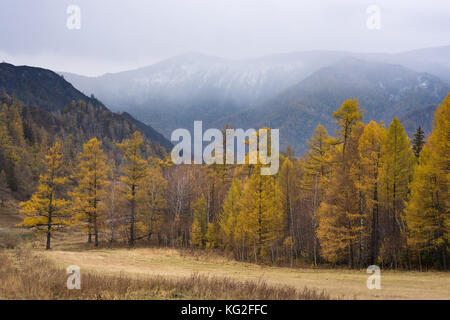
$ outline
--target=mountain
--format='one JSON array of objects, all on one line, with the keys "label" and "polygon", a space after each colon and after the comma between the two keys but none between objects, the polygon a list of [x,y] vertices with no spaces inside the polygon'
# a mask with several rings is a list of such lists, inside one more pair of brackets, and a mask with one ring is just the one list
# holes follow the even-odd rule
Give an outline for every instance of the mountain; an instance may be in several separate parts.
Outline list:
[{"label": "mountain", "polygon": [[144,68],[96,77],[87,77],[63,72],[64,77],[87,95],[93,94],[103,101],[114,111],[127,112],[144,123],[149,124],[168,138],[175,128],[191,128],[194,120],[203,120],[205,128],[213,125],[218,119],[225,118],[262,104],[325,67],[333,65],[347,57],[386,64],[398,64],[419,72],[424,72],[437,75],[450,84],[450,46],[424,49],[393,54],[379,53],[361,53],[334,51],[309,51],[275,54],[259,58],[239,60],[231,60],[193,53],[174,57]]},{"label": "mountain", "polygon": [[215,125],[219,128],[227,123],[234,127],[246,128],[250,127],[259,128],[265,126],[280,129],[280,143],[283,149],[290,143],[299,154],[305,149],[305,142],[311,135],[318,123],[323,124],[332,135],[335,126],[332,111],[336,109],[348,98],[358,98],[361,107],[364,111],[364,118],[367,123],[369,120],[382,121],[388,125],[392,120],[394,116],[401,117],[418,108],[440,103],[450,90],[450,86],[435,76],[425,73],[416,72],[402,66],[368,61],[352,58],[345,58],[337,63],[321,69],[297,84],[287,89],[278,95],[259,106],[217,121]]},{"label": "mountain", "polygon": [[62,72],[63,76],[86,94],[94,94],[116,111],[126,111],[145,123],[149,124],[167,136],[176,128],[190,128],[195,120],[203,120],[206,126],[218,119],[259,104],[288,87],[298,82],[319,68],[336,61],[346,54],[332,51],[312,52],[273,55],[257,59],[239,60],[230,60],[198,54],[189,54],[175,57],[144,68],[92,78]]},{"label": "mountain", "polygon": [[437,105],[427,105],[429,106],[421,107],[417,108],[407,113],[399,118],[409,136],[411,136],[420,125],[427,135],[428,134],[431,133],[433,125],[434,114],[437,108]]},{"label": "mountain", "polygon": [[[449,84],[450,84],[450,46],[444,46],[440,47],[427,48],[392,54],[380,54],[372,56],[376,61],[395,64],[400,64],[413,70],[420,72],[426,72],[437,76]],[[369,58],[370,56],[365,57]]]},{"label": "mountain", "polygon": [[35,117],[38,124],[48,128],[53,134],[57,133],[79,137],[80,141],[88,137],[97,137],[104,140],[106,144],[121,140],[136,130],[142,131],[152,145],[155,152],[162,153],[158,149],[162,146],[168,150],[171,146],[170,142],[152,128],[138,121],[129,115],[125,116],[112,112],[93,96],[88,97],[75,88],[61,76],[50,70],[26,66],[16,66],[5,63],[0,63],[0,89],[4,96],[11,96],[23,103],[22,112],[28,117]]}]

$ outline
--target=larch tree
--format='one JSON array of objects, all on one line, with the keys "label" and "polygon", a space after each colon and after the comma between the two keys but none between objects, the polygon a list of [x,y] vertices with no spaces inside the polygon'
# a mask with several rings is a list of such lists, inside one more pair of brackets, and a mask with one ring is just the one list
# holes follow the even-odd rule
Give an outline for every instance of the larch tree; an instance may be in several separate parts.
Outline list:
[{"label": "larch tree", "polygon": [[143,180],[148,174],[148,170],[149,166],[146,160],[142,158],[140,149],[141,149],[143,142],[143,138],[140,132],[136,130],[131,137],[120,144],[125,161],[124,175],[120,178],[125,187],[122,190],[125,197],[128,201],[130,210],[126,220],[129,226],[128,242],[130,246],[134,246],[136,239],[136,232],[137,212],[136,195],[138,190],[143,182]]},{"label": "larch tree", "polygon": [[293,162],[287,156],[283,161],[278,175],[277,184],[279,193],[278,193],[281,203],[282,209],[287,220],[286,222],[285,239],[284,244],[289,248],[290,264],[293,266],[295,238],[294,203],[298,200],[300,187],[299,184],[299,177],[297,167],[295,167]]},{"label": "larch tree", "polygon": [[370,264],[375,264],[378,254],[380,242],[380,225],[378,193],[378,180],[381,163],[381,156],[382,148],[386,138],[386,131],[383,125],[372,121],[366,125],[360,138],[358,148],[360,160],[360,181],[358,181],[358,188],[361,192],[363,204],[363,209],[367,211],[365,216],[369,217],[370,224],[367,224],[367,233],[370,233],[369,250],[368,256]]},{"label": "larch tree", "polygon": [[70,224],[70,217],[68,207],[70,202],[62,197],[63,193],[62,187],[66,184],[67,178],[62,175],[63,169],[61,146],[57,141],[49,150],[45,157],[46,167],[46,172],[40,176],[39,183],[36,191],[27,202],[20,202],[20,212],[26,216],[20,226],[35,229],[46,234],[46,250],[51,249],[51,239],[54,232],[62,229]]},{"label": "larch tree", "polygon": [[140,188],[137,193],[138,213],[139,220],[143,224],[145,233],[148,241],[150,241],[153,234],[159,232],[163,219],[164,210],[167,208],[166,200],[167,184],[167,180],[163,177],[161,169],[158,167],[153,167],[148,171],[148,175],[144,180]]},{"label": "larch tree", "polygon": [[76,213],[75,220],[82,225],[88,234],[88,243],[92,242],[92,236],[94,236],[94,246],[98,248],[99,228],[100,223],[99,210],[99,203],[103,196],[108,172],[108,168],[106,162],[107,158],[102,149],[102,142],[95,137],[84,144],[83,151],[80,156],[80,160],[74,177],[77,184],[74,191],[70,194],[73,200],[73,208]]},{"label": "larch tree", "polygon": [[350,99],[343,102],[342,106],[336,110],[333,114],[338,126],[338,138],[339,144],[335,149],[333,171],[331,175],[330,183],[320,207],[318,214],[319,225],[318,230],[318,237],[321,245],[322,255],[329,261],[333,263],[339,262],[345,257],[347,257],[349,267],[352,268],[356,265],[355,261],[357,244],[356,243],[359,237],[361,228],[360,224],[361,212],[359,195],[352,168],[359,164],[358,143],[363,127],[361,120],[362,118],[362,113],[359,108],[359,104],[356,99],[350,100]]},{"label": "larch tree", "polygon": [[204,197],[199,198],[193,205],[193,219],[191,231],[191,240],[193,245],[200,247],[205,247],[207,242],[208,223],[207,218],[207,205]]},{"label": "larch tree", "polygon": [[309,148],[307,156],[304,165],[306,173],[305,177],[302,182],[302,188],[310,193],[312,215],[311,224],[312,222],[313,246],[313,255],[314,265],[317,266],[319,253],[318,254],[319,245],[317,235],[318,222],[317,213],[323,198],[326,189],[328,185],[332,161],[332,149],[336,141],[330,137],[327,131],[323,126],[319,124],[307,144]]},{"label": "larch tree", "polygon": [[237,249],[239,245],[239,241],[242,236],[242,231],[244,230],[239,230],[238,225],[238,221],[241,210],[242,192],[242,187],[240,181],[236,178],[234,178],[223,203],[222,210],[219,220],[220,231],[222,238],[223,244],[226,248],[233,249]]},{"label": "larch tree", "polygon": [[450,231],[449,207],[450,203],[449,191],[450,175],[450,93],[437,110],[434,117],[434,125],[432,133],[422,151],[419,158],[419,164],[415,169],[413,181],[411,183],[411,194],[405,211],[409,234],[409,241],[418,252],[420,268],[421,266],[421,251],[426,250],[430,250],[440,254],[440,265],[442,269],[447,270],[447,257],[449,248],[448,244]]},{"label": "larch tree", "polygon": [[4,170],[1,170],[0,173],[0,206],[3,207],[5,206],[5,202],[11,198],[11,190],[9,187],[6,176]]},{"label": "larch tree", "polygon": [[253,171],[247,183],[248,184],[244,191],[242,205],[241,218],[245,220],[241,222],[245,227],[246,237],[254,250],[255,261],[259,256],[263,256],[267,254],[267,250],[271,248],[275,241],[281,239],[285,225],[285,214],[281,207],[281,203],[274,176],[265,175],[261,175],[259,168],[260,164],[258,164],[256,170]]},{"label": "larch tree", "polygon": [[403,127],[398,119],[394,118],[388,129],[386,139],[382,149],[381,167],[379,179],[380,189],[380,202],[386,215],[387,226],[385,232],[386,234],[383,246],[383,256],[391,262],[396,269],[400,261],[401,253],[402,249],[406,243],[406,226],[403,209],[404,209],[404,204],[407,199],[409,190],[408,185],[411,180],[414,167],[416,161],[410,145],[409,139]]}]

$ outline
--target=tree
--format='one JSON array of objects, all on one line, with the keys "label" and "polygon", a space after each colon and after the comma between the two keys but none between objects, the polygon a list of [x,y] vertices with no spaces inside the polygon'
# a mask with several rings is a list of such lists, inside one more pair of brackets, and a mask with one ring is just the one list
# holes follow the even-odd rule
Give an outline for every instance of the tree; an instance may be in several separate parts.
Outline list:
[{"label": "tree", "polygon": [[297,171],[298,171],[294,164],[289,158],[285,158],[282,164],[279,172],[277,181],[278,193],[281,203],[282,210],[284,211],[284,216],[287,218],[285,243],[289,250],[290,262],[291,266],[293,265],[294,253],[294,241],[295,231],[294,203],[298,199],[299,179]]},{"label": "tree", "polygon": [[11,191],[7,182],[6,176],[4,170],[1,170],[0,175],[0,206],[3,207],[5,206],[5,201],[7,201],[11,196]]},{"label": "tree", "polygon": [[121,180],[125,186],[122,191],[129,204],[130,210],[127,220],[129,224],[129,245],[134,247],[136,238],[136,230],[135,225],[137,221],[136,212],[136,194],[142,183],[144,178],[148,175],[148,164],[146,160],[141,157],[140,149],[143,143],[143,138],[140,132],[136,131],[130,138],[125,140],[122,144],[119,145],[122,151],[125,161],[124,175]]},{"label": "tree", "polygon": [[360,233],[361,228],[360,223],[361,215],[360,198],[356,183],[358,177],[355,177],[353,168],[359,165],[358,143],[363,127],[361,120],[363,115],[359,109],[359,105],[356,99],[352,100],[349,99],[343,102],[342,106],[332,113],[338,125],[338,138],[339,144],[335,151],[333,160],[334,164],[328,189],[321,204],[318,214],[319,225],[318,230],[318,237],[320,241],[323,256],[329,261],[335,263],[340,261],[346,256],[348,260],[348,264],[351,269],[355,266],[356,249],[357,247],[356,242]]},{"label": "tree", "polygon": [[348,99],[343,102],[340,108],[333,112],[333,116],[336,120],[337,125],[339,129],[339,138],[342,145],[342,164],[344,167],[348,164],[345,158],[348,147],[348,141],[351,136],[353,130],[357,123],[362,120],[363,116],[362,112],[359,108],[359,104],[357,99]]},{"label": "tree", "polygon": [[435,112],[433,132],[420,154],[419,163],[415,170],[413,180],[410,185],[411,191],[411,195],[405,210],[409,233],[410,237],[409,242],[417,249],[419,257],[419,263],[421,267],[421,251],[426,250],[431,250],[435,252],[440,252],[442,262],[441,266],[445,271],[447,267],[448,240],[450,229],[449,208],[450,160],[449,156],[450,152],[450,93]]},{"label": "tree", "polygon": [[208,226],[206,200],[202,197],[194,203],[193,208],[193,220],[191,232],[191,241],[194,246],[204,247],[206,246],[207,238]]},{"label": "tree", "polygon": [[242,230],[239,230],[237,224],[241,210],[242,202],[242,187],[240,181],[236,178],[234,178],[223,203],[222,212],[220,216],[219,223],[224,245],[228,248],[235,249],[237,248],[239,244],[240,234]]},{"label": "tree", "polygon": [[410,146],[409,139],[400,122],[397,118],[394,118],[388,129],[388,130],[382,153],[380,176],[380,200],[387,215],[388,226],[386,232],[386,237],[384,245],[384,256],[390,260],[397,269],[402,247],[406,241],[406,225],[403,213],[404,203],[407,199],[409,190],[408,185],[412,178],[413,166],[416,161],[414,155]]},{"label": "tree", "polygon": [[420,125],[413,134],[414,140],[413,138],[412,144],[412,148],[416,158],[419,158],[420,153],[425,143],[425,134]]},{"label": "tree", "polygon": [[370,243],[369,256],[370,264],[375,264],[379,249],[380,241],[380,220],[379,216],[378,187],[378,180],[381,163],[381,151],[386,138],[386,131],[383,125],[379,125],[372,121],[366,125],[360,138],[358,148],[360,160],[360,173],[361,179],[358,184],[358,188],[361,192],[364,208],[367,212],[367,216],[370,216],[370,230],[366,230],[370,233]]},{"label": "tree", "polygon": [[144,180],[138,192],[136,197],[138,205],[138,217],[144,226],[148,241],[150,241],[153,233],[158,232],[163,218],[163,213],[167,206],[165,197],[167,190],[167,182],[163,176],[160,167],[155,167],[148,170],[148,175]]},{"label": "tree", "polygon": [[71,195],[73,199],[73,207],[76,214],[75,218],[83,227],[88,233],[88,243],[91,243],[91,236],[94,235],[94,246],[98,247],[99,212],[98,205],[102,198],[104,193],[103,189],[105,185],[108,172],[108,168],[106,164],[106,156],[102,149],[102,142],[97,140],[97,138],[93,138],[84,144],[80,162],[78,165],[77,172],[74,176],[77,183],[75,190]]},{"label": "tree", "polygon": [[245,220],[240,222],[244,227],[249,244],[253,247],[256,261],[258,256],[264,256],[269,248],[273,245],[276,240],[280,240],[282,236],[285,224],[285,214],[281,207],[280,197],[276,186],[275,177],[267,175],[260,175],[259,163],[251,175],[244,190],[243,195],[242,209],[240,218]]},{"label": "tree", "polygon": [[46,172],[40,176],[38,187],[36,192],[32,195],[30,200],[20,203],[21,213],[26,215],[25,220],[19,225],[24,227],[36,229],[41,232],[46,233],[46,248],[48,251],[51,247],[51,237],[54,232],[63,228],[70,224],[68,206],[70,202],[61,197],[62,193],[61,187],[66,183],[67,178],[62,176],[63,165],[61,159],[62,159],[61,146],[57,141],[49,150],[45,157],[46,163]]},{"label": "tree", "polygon": [[106,227],[109,231],[109,244],[111,248],[116,238],[117,234],[122,221],[122,212],[124,211],[124,207],[123,202],[126,200],[118,194],[120,190],[119,185],[120,183],[114,162],[110,161],[109,166],[109,178],[104,188],[103,196],[99,209],[105,217]]},{"label": "tree", "polygon": [[314,265],[317,266],[318,254],[318,250],[317,227],[318,227],[317,212],[320,206],[328,184],[331,167],[332,146],[337,142],[330,137],[329,136],[327,131],[320,123],[315,130],[312,137],[307,143],[309,149],[304,167],[306,170],[306,176],[302,183],[304,189],[308,190],[311,194],[310,198],[311,200],[312,219],[311,219],[313,239],[313,255]]}]

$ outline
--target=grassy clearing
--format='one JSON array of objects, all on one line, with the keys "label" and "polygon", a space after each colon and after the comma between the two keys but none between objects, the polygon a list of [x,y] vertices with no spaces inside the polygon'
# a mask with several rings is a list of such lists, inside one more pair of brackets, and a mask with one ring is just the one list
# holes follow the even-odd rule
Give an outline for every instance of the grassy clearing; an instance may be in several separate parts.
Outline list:
[{"label": "grassy clearing", "polygon": [[64,269],[55,267],[53,263],[41,255],[37,255],[29,250],[16,249],[0,251],[0,298],[5,299],[291,299],[306,300],[329,299],[328,295],[307,289],[300,291],[290,286],[277,287],[269,285],[262,281],[238,281],[227,278],[211,277],[198,274],[193,274],[187,277],[175,278],[160,276],[144,276],[136,277],[126,273],[105,275],[97,272],[88,272],[82,274],[81,290],[68,290],[66,286],[67,276]]},{"label": "grassy clearing", "polygon": [[263,279],[267,284],[279,286],[291,286],[301,290],[306,287],[318,290],[324,290],[334,298],[355,299],[450,299],[450,274],[441,272],[426,272],[382,271],[382,290],[368,290],[366,286],[367,275],[364,270],[296,269],[263,266],[247,263],[238,262],[214,255],[198,254],[191,254],[187,251],[171,249],[140,248],[131,250],[127,249],[105,249],[81,251],[59,250],[40,253],[61,266],[67,266],[73,264],[80,266],[83,271],[117,275],[124,274],[139,276],[162,276],[175,279],[180,279],[188,277],[194,273],[200,275],[234,279],[240,281],[250,281],[257,282]]},{"label": "grassy clearing", "polygon": [[[58,235],[53,241],[53,250],[49,251],[42,250],[44,242],[38,238],[33,241],[28,233],[10,232],[0,232],[0,243],[10,242],[9,248],[19,247],[26,248],[27,255],[34,258],[25,258],[24,253],[18,254],[16,249],[5,250],[0,260],[9,260],[10,267],[0,266],[0,297],[16,298],[65,299],[73,298],[82,299],[170,299],[174,298],[211,299],[318,299],[330,298],[357,299],[450,299],[450,273],[438,272],[426,272],[382,271],[381,290],[368,290],[366,286],[367,275],[364,270],[328,269],[297,269],[264,266],[234,261],[209,251],[148,248],[126,249],[89,249],[85,243],[86,237],[80,233],[69,230],[63,235]],[[64,269],[70,265],[77,265],[81,267],[83,293],[65,290],[66,275]],[[46,283],[38,283],[41,294],[33,293],[35,283],[28,279],[47,279]],[[35,268],[27,270],[29,261],[33,261]],[[15,291],[7,288],[22,288]],[[23,274],[33,274],[28,277]]]}]

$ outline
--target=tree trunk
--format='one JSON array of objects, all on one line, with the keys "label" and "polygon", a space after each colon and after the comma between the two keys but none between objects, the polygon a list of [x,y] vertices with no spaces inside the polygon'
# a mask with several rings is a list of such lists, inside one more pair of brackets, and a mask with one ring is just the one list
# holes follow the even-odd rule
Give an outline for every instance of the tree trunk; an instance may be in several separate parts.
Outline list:
[{"label": "tree trunk", "polygon": [[135,218],[135,186],[134,183],[131,187],[131,208],[130,227],[130,234],[129,245],[130,247],[134,247],[135,243]]}]

